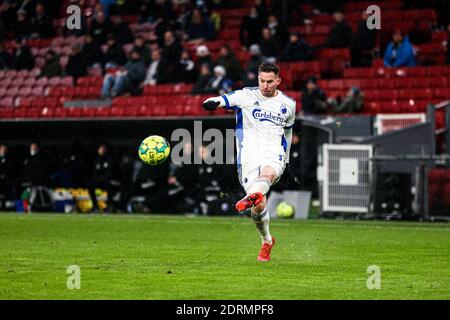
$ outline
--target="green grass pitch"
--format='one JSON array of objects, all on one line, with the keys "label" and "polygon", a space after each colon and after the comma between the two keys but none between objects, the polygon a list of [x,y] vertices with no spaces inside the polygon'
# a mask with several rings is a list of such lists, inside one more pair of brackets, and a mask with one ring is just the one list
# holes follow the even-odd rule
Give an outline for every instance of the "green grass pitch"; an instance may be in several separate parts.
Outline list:
[{"label": "green grass pitch", "polygon": [[[272,261],[265,263],[255,261],[261,242],[252,221],[246,218],[123,215],[42,214],[0,214],[0,299],[402,299],[450,299],[450,225],[443,223],[422,223],[309,220],[304,221],[272,220],[271,231],[278,241],[272,252]],[[79,265],[81,272],[81,289],[67,289],[67,268],[71,265]],[[372,275],[366,271],[371,264],[380,267],[381,289],[367,289],[367,279]]]}]

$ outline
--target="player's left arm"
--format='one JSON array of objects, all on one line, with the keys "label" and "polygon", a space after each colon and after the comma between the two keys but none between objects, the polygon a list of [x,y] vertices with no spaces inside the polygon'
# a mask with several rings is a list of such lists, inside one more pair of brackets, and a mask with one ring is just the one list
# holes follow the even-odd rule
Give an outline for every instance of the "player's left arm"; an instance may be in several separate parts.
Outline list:
[{"label": "player's left arm", "polygon": [[215,110],[219,107],[225,108],[227,109],[231,109],[236,106],[241,104],[245,98],[245,93],[241,90],[237,90],[220,96],[213,97],[206,99],[203,103],[203,108],[206,110],[211,111]]},{"label": "player's left arm", "polygon": [[295,107],[295,102],[291,112],[291,113],[284,128],[284,134],[287,144],[286,150],[285,153],[286,158],[286,162],[289,163],[290,149],[291,145],[292,137],[293,126],[295,121],[295,112],[296,108]]}]

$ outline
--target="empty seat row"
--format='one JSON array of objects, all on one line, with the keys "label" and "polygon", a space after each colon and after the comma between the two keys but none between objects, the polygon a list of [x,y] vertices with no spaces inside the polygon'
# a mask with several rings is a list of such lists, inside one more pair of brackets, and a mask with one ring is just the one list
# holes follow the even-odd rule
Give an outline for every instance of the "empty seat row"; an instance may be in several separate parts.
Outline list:
[{"label": "empty seat row", "polygon": [[344,78],[375,78],[416,77],[429,77],[450,76],[450,66],[439,65],[437,66],[432,66],[428,67],[420,66],[414,67],[392,68],[381,67],[363,68],[348,68],[344,70],[343,74]]},{"label": "empty seat row", "polygon": [[436,78],[414,78],[392,79],[344,79],[322,80],[318,80],[318,84],[320,88],[326,91],[329,90],[345,90],[354,87],[358,87],[364,90],[380,90],[387,89],[406,90],[415,90],[419,94],[425,90],[436,90],[446,88],[450,86],[450,77],[440,77]]},{"label": "empty seat row", "polygon": [[169,106],[162,105],[157,107],[144,105],[142,106],[128,106],[127,108],[117,107],[70,107],[66,108],[62,107],[53,108],[43,107],[33,107],[25,108],[21,107],[15,108],[0,108],[0,118],[78,118],[101,117],[109,118],[112,117],[157,117],[180,116],[207,116],[231,114],[233,112],[223,109],[221,109],[213,113],[206,111],[200,106],[185,105]]}]

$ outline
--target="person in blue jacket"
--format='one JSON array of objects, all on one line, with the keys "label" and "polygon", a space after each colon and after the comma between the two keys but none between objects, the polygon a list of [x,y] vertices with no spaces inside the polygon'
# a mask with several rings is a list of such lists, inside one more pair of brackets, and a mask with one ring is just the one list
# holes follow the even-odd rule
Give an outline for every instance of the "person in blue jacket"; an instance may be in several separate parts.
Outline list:
[{"label": "person in blue jacket", "polygon": [[400,30],[396,30],[393,34],[393,39],[387,46],[384,56],[384,63],[386,67],[396,67],[407,66],[409,67],[416,66],[416,61],[413,47],[408,38],[408,36],[404,36]]}]

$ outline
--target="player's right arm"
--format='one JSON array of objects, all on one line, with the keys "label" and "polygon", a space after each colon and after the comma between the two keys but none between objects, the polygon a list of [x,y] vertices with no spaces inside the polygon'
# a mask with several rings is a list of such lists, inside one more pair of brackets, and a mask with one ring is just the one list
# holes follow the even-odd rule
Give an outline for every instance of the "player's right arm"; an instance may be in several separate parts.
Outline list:
[{"label": "player's right arm", "polygon": [[223,107],[227,109],[232,109],[235,107],[242,105],[245,94],[242,90],[238,90],[219,96],[213,97],[206,99],[203,103],[203,109],[210,111],[217,109],[219,107]]}]

